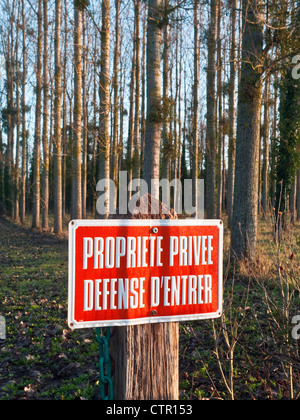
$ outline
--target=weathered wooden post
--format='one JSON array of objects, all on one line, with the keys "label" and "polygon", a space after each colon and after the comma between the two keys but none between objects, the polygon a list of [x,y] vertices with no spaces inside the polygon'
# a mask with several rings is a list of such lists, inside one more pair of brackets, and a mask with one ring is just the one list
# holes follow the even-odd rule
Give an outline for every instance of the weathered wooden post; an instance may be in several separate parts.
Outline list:
[{"label": "weathered wooden post", "polygon": [[[179,400],[179,323],[175,322],[119,327],[113,327],[110,349],[114,367],[113,381],[114,385],[115,399],[120,400]],[[177,217],[173,210],[166,211],[165,205],[148,194],[140,198],[138,211],[132,214],[115,216],[116,218],[135,219],[176,219]],[[156,210],[157,215],[151,213],[151,201]]]}]

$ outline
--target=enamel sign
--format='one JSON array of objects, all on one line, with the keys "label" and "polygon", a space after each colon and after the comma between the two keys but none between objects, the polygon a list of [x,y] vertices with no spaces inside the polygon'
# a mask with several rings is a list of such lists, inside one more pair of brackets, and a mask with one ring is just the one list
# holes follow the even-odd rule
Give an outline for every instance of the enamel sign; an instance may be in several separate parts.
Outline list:
[{"label": "enamel sign", "polygon": [[69,286],[68,319],[70,329],[134,325],[141,324],[218,318],[222,315],[223,283],[223,223],[219,220],[206,220],[189,219],[179,220],[77,220],[70,223],[69,232]]}]

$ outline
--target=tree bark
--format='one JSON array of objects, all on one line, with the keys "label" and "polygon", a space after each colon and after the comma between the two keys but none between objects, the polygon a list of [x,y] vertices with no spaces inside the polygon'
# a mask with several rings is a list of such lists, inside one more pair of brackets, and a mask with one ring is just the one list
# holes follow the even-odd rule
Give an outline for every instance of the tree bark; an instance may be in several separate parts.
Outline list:
[{"label": "tree bark", "polygon": [[199,30],[199,0],[195,0],[194,7],[194,92],[193,99],[194,105],[193,114],[193,156],[192,160],[193,164],[192,174],[193,186],[193,205],[196,209],[195,218],[197,218],[197,213],[198,191],[197,184],[199,173],[199,84],[200,62],[200,53]]},{"label": "tree bark", "polygon": [[61,52],[60,48],[61,24],[61,0],[56,0],[55,7],[56,7],[55,24],[55,90],[54,113],[55,139],[54,146],[54,229],[55,233],[60,234],[62,231],[62,212],[63,208],[62,201],[62,147],[61,124],[61,79],[62,75],[61,68]]},{"label": "tree bark", "polygon": [[158,186],[160,170],[160,153],[161,137],[162,115],[161,74],[161,55],[162,27],[161,22],[162,18],[163,6],[162,0],[149,0],[147,38],[147,113],[145,143],[144,164],[144,178],[148,185],[149,190],[152,180],[154,180],[154,188],[150,190],[152,194],[157,200],[159,197],[159,188]]},{"label": "tree bark", "polygon": [[[57,228],[59,231],[62,225],[61,219],[64,219],[66,212],[66,187],[67,179],[66,181],[67,167],[68,141],[67,124],[67,64],[68,42],[68,37],[67,14],[67,0],[64,0],[64,17],[65,21],[64,30],[64,45],[63,70],[62,74],[63,78],[63,98],[62,113],[63,111],[62,120],[62,145],[61,164],[62,180],[61,184],[62,196],[62,216],[60,216],[59,211],[59,207],[58,207],[57,221],[58,219],[57,225],[58,224]],[[59,161],[58,163],[58,178],[59,176]],[[58,191],[60,191],[60,187]],[[56,205],[58,206],[58,202]]]},{"label": "tree bark", "polygon": [[297,179],[295,176],[293,181],[292,181],[290,197],[290,220],[292,224],[294,224],[296,219],[295,215],[296,213],[296,193],[297,183]]},{"label": "tree bark", "polygon": [[298,169],[297,174],[297,200],[296,204],[297,208],[297,221],[300,221],[300,169]]},{"label": "tree bark", "polygon": [[22,163],[21,186],[21,206],[20,213],[21,223],[24,224],[26,219],[26,159],[27,141],[26,118],[26,88],[27,66],[27,60],[26,37],[26,21],[24,0],[22,0],[22,60],[23,58],[22,69],[23,72],[22,77],[22,95],[21,102],[22,124]]},{"label": "tree bark", "polygon": [[223,164],[223,129],[222,125],[223,119],[223,99],[222,88],[223,66],[222,55],[221,26],[221,10],[220,3],[219,1],[218,10],[217,39],[217,68],[218,66],[217,75],[217,92],[218,114],[218,128],[217,132],[218,140],[217,177],[217,207],[216,216],[219,220],[221,217],[222,210],[223,188],[223,172],[222,168]]},{"label": "tree bark", "polygon": [[[20,164],[20,139],[21,135],[20,133],[21,121],[20,98],[20,85],[19,50],[19,24],[18,24],[16,28],[16,153],[15,164],[14,179],[15,183],[14,210],[14,218],[17,223],[20,222],[20,177],[19,162]],[[18,5],[18,16],[17,21],[19,22],[20,16],[20,5]]]},{"label": "tree bark", "polygon": [[[170,44],[169,25],[166,21],[163,28],[163,50],[162,54],[163,66],[163,113],[162,136],[162,154],[161,171],[161,175],[162,179],[170,180],[170,150],[171,146],[170,131],[170,114],[169,91],[170,84],[169,81],[169,56]],[[164,0],[164,6],[165,10],[167,9],[169,4],[169,0]]]},{"label": "tree bark", "polygon": [[228,222],[229,228],[231,228],[233,208],[234,188],[235,161],[236,157],[236,115],[235,102],[236,104],[235,96],[236,66],[236,42],[237,20],[237,0],[232,0],[231,9],[231,39],[230,62],[230,70],[229,93],[229,135],[228,158],[228,185],[227,204]]},{"label": "tree bark", "polygon": [[116,184],[118,180],[119,164],[119,143],[118,139],[119,135],[119,113],[120,109],[119,86],[119,73],[120,51],[120,0],[115,0],[116,21],[115,24],[115,37],[114,60],[114,66],[113,87],[114,97],[113,120],[113,143],[112,166],[112,178]]},{"label": "tree bark", "polygon": [[7,137],[6,158],[4,174],[5,193],[6,197],[5,204],[7,210],[10,215],[14,217],[14,152],[15,138],[14,127],[15,123],[13,114],[15,109],[14,90],[14,79],[15,75],[14,71],[15,51],[13,39],[15,18],[13,14],[15,10],[9,11],[10,15],[10,25],[8,33],[8,39],[6,47],[6,68],[7,112]]},{"label": "tree bark", "polygon": [[49,137],[49,131],[48,127],[49,121],[49,87],[48,74],[49,70],[48,61],[48,0],[43,0],[43,7],[44,17],[43,21],[44,29],[44,40],[43,63],[43,131],[42,137],[43,151],[43,189],[42,212],[42,227],[47,230],[49,226]]},{"label": "tree bark", "polygon": [[76,2],[75,0],[74,17],[75,22],[74,37],[74,68],[75,72],[74,77],[74,125],[73,148],[73,180],[72,185],[73,189],[72,200],[72,219],[82,219],[82,175],[81,152],[82,117],[82,45],[81,41],[82,35],[82,9],[76,8]]},{"label": "tree bark", "polygon": [[214,219],[216,215],[216,195],[215,191],[216,187],[216,123],[217,119],[216,100],[216,90],[215,86],[216,74],[216,56],[217,34],[218,8],[219,0],[211,0],[210,15],[210,20],[208,38],[208,53],[207,76],[207,126],[206,175],[206,211],[208,219]]},{"label": "tree bark", "polygon": [[[134,131],[135,127],[134,120],[134,101],[135,81],[135,77],[136,65],[135,67],[136,59],[136,45],[134,40],[133,52],[132,62],[131,69],[130,92],[129,102],[129,118],[128,129],[127,156],[128,180],[129,184],[133,178],[133,170],[134,148]],[[135,41],[136,35],[135,37],[136,30],[136,26],[134,26],[134,39]],[[129,191],[129,198],[131,198],[131,191]]]},{"label": "tree bark", "polygon": [[3,214],[4,212],[4,200],[5,196],[4,191],[4,153],[3,142],[2,127],[2,123],[0,118],[0,214]]},{"label": "tree bark", "polygon": [[83,12],[83,42],[82,40],[83,48],[83,61],[82,84],[83,88],[82,97],[83,123],[83,131],[82,154],[82,218],[86,220],[87,214],[87,184],[88,146],[88,120],[87,97],[87,50],[86,27],[87,23],[86,22],[85,15]]},{"label": "tree bark", "polygon": [[42,23],[42,0],[39,0],[38,7],[38,26],[37,49],[37,59],[36,82],[36,93],[35,128],[34,148],[33,155],[33,178],[34,176],[33,185],[33,213],[32,228],[40,228],[40,163],[41,127],[42,83],[42,45],[43,41],[42,34],[43,36]]},{"label": "tree bark", "polygon": [[258,179],[258,159],[260,132],[262,89],[262,75],[263,23],[262,6],[261,0],[243,0],[243,19],[244,33],[242,47],[242,59],[241,80],[239,86],[238,119],[237,128],[237,152],[236,156],[235,185],[233,216],[231,239],[231,258],[254,257],[256,248],[257,226]]},{"label": "tree bark", "polygon": [[134,133],[133,170],[133,176],[136,180],[140,178],[140,89],[141,91],[140,82],[141,78],[140,63],[140,0],[135,0],[134,8],[135,10],[135,87],[135,110]]},{"label": "tree bark", "polygon": [[263,218],[266,218],[268,210],[268,203],[269,169],[269,125],[270,121],[269,116],[269,103],[270,81],[268,77],[265,82],[264,114],[263,139],[264,145],[262,173],[262,204]]},{"label": "tree bark", "polygon": [[[143,164],[144,160],[145,138],[146,130],[146,60],[147,38],[147,7],[145,4],[145,9],[143,19],[143,36],[142,59],[142,93],[141,116],[141,161]],[[143,171],[143,165],[140,170]]]},{"label": "tree bark", "polygon": [[115,396],[115,400],[163,400],[167,401],[179,399],[179,388],[178,390],[179,376],[178,372],[179,364],[179,356],[178,352],[179,340],[179,323],[163,323],[159,324],[123,327],[115,328],[113,336],[111,340],[111,354],[115,364],[115,373],[113,377]]},{"label": "tree bark", "polygon": [[110,100],[110,69],[109,64],[110,42],[110,0],[102,0],[102,19],[101,42],[101,62],[100,85],[100,90],[99,94],[100,98],[100,121],[99,144],[99,180],[105,179],[107,183],[105,190],[107,194],[105,206],[105,214],[99,216],[103,218],[108,218],[110,205],[109,200],[109,186],[108,182],[110,177],[110,147],[109,124]]}]

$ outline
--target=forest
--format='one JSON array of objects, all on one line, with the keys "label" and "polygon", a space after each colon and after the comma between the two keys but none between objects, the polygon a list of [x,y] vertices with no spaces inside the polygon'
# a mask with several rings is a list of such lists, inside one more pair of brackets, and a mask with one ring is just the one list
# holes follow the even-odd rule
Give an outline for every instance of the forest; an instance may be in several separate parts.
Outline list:
[{"label": "forest", "polygon": [[[198,180],[204,180],[204,211],[206,219],[223,219],[225,224],[225,254],[226,311],[220,323],[213,322],[204,330],[187,324],[181,327],[181,349],[189,342],[192,347],[192,356],[187,359],[181,354],[182,367],[180,383],[182,398],[300,398],[300,366],[297,340],[291,338],[292,317],[299,314],[300,262],[300,0],[0,0],[0,188],[1,252],[0,297],[4,308],[18,307],[10,280],[23,274],[16,267],[24,265],[6,248],[7,243],[22,254],[21,247],[10,240],[10,229],[13,237],[31,235],[27,245],[39,253],[35,246],[38,233],[45,236],[49,250],[65,239],[68,221],[75,219],[110,218],[109,180],[120,185],[119,174],[126,172],[128,181],[143,180],[150,186],[153,198],[162,200],[160,188],[152,181],[192,180],[191,201],[196,205],[200,192]],[[7,398],[9,390],[17,398],[23,398],[14,384],[8,389],[7,382],[0,379],[0,398]],[[215,362],[195,356],[208,340]],[[98,215],[96,205],[100,191],[106,194],[104,214]],[[243,335],[255,330],[261,341],[245,344]],[[170,208],[185,191],[170,190]],[[56,256],[46,269],[54,278]],[[39,287],[37,278],[32,286],[37,303]],[[101,180],[106,183],[102,191],[98,186]],[[34,391],[24,391],[27,396],[36,395]],[[63,345],[69,336],[64,331]]]}]

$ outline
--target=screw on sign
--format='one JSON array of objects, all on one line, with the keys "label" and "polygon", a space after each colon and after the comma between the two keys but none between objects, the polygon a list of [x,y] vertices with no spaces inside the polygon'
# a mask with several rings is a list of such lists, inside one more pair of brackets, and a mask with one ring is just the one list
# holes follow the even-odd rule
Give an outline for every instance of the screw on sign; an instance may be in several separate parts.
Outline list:
[{"label": "screw on sign", "polygon": [[6,325],[5,318],[2,316],[0,316],[0,340],[6,340]]}]

